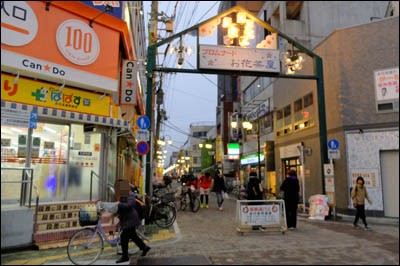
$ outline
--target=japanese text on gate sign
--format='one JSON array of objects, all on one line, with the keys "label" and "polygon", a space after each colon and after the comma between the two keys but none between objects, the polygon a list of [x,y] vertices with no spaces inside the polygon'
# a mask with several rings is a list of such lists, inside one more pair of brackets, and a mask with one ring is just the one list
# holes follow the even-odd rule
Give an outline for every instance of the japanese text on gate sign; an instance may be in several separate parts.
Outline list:
[{"label": "japanese text on gate sign", "polygon": [[269,72],[280,72],[279,54],[279,50],[255,48],[248,48],[230,47],[220,46],[200,45],[199,62],[199,68],[206,69],[218,69],[229,70],[246,71]]}]

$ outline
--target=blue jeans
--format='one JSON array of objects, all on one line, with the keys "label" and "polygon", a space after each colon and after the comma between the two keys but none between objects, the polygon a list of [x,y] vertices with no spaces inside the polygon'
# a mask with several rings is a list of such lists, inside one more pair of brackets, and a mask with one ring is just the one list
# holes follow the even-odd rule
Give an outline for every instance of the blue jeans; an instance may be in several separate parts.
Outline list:
[{"label": "blue jeans", "polygon": [[224,200],[223,196],[223,192],[221,190],[220,192],[216,192],[217,200],[217,204],[219,208],[222,207],[223,202]]}]

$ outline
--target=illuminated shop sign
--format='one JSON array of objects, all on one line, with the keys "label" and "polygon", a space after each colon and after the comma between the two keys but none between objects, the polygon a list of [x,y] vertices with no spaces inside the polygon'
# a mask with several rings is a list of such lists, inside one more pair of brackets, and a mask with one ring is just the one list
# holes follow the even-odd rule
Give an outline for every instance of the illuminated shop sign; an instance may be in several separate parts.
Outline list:
[{"label": "illuminated shop sign", "polygon": [[19,78],[17,82],[14,84],[15,76],[2,73],[1,76],[1,99],[6,101],[15,102],[37,106],[46,107],[89,114],[110,117],[110,96],[99,97],[99,94],[84,91],[61,86],[49,83],[36,81],[23,78]]},{"label": "illuminated shop sign", "polygon": [[118,64],[119,60],[120,34],[117,30],[97,24],[95,28],[90,27],[87,20],[82,19],[82,17],[53,5],[48,12],[44,7],[44,1],[2,1],[1,16],[2,20],[1,57],[1,65],[2,71],[13,73],[20,71],[22,75],[30,77],[43,79],[54,82],[65,81],[68,85],[97,91],[117,92],[119,88],[119,69]]},{"label": "illuminated shop sign", "polygon": [[[258,158],[257,154],[255,154],[253,155],[247,156],[242,158],[241,161],[241,165],[255,164],[258,163]],[[260,162],[264,161],[264,154],[260,153]]]}]

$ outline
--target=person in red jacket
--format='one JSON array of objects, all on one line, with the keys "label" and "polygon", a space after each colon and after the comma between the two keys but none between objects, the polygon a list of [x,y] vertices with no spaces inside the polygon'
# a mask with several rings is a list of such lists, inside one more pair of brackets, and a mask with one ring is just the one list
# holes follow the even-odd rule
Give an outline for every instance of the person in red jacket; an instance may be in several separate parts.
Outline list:
[{"label": "person in red jacket", "polygon": [[198,188],[198,181],[196,177],[194,175],[190,174],[187,179],[185,183],[185,187],[190,188],[192,185],[196,191]]},{"label": "person in red jacket", "polygon": [[[208,208],[209,196],[210,191],[213,183],[213,180],[210,174],[211,173],[206,172],[205,174],[201,175],[198,181],[200,188],[200,199],[201,203],[200,208]],[[204,196],[205,198],[205,205],[203,204],[204,202]]]}]

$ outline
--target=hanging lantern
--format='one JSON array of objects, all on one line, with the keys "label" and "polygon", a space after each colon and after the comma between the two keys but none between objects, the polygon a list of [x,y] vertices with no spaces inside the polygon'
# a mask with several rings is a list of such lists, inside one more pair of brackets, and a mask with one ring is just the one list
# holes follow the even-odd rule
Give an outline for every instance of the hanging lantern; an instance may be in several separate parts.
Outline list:
[{"label": "hanging lantern", "polygon": [[228,37],[232,39],[235,38],[237,38],[239,35],[239,29],[240,31],[238,24],[234,23],[230,25],[228,29]]},{"label": "hanging lantern", "polygon": [[232,25],[232,18],[230,17],[224,17],[223,20],[222,27],[224,28],[228,28],[231,23]]},{"label": "hanging lantern", "polygon": [[237,14],[236,21],[237,23],[242,25],[246,23],[246,13],[242,12],[238,12]]}]

